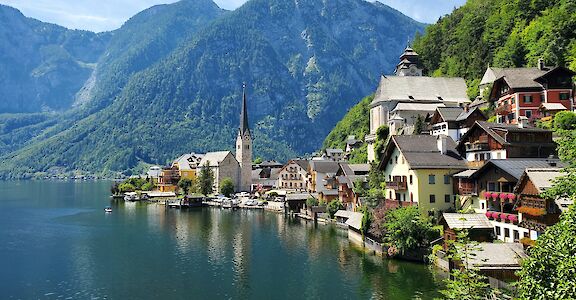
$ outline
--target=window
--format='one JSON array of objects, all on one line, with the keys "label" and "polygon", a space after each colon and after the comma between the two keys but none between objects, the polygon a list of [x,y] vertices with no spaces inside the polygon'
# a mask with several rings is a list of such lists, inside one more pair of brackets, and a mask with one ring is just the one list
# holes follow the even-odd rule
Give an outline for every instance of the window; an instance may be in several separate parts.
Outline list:
[{"label": "window", "polygon": [[527,110],[526,112],[525,110],[525,115],[527,118],[531,118],[532,116],[532,112],[531,110]]},{"label": "window", "polygon": [[445,202],[446,203],[450,203],[451,201],[451,195],[447,194],[446,194],[444,198]]},{"label": "window", "polygon": [[413,183],[413,176],[411,175],[409,175],[409,182],[411,186]]},{"label": "window", "polygon": [[520,238],[519,231],[517,230],[513,230],[513,235],[514,241],[518,241]]},{"label": "window", "polygon": [[495,227],[496,231],[496,235],[500,236],[501,234],[501,228],[498,226]]},{"label": "window", "polygon": [[429,184],[435,184],[435,175],[431,174],[433,175],[429,175]]},{"label": "window", "polygon": [[526,103],[532,103],[533,101],[532,96],[530,95],[524,95],[523,98],[523,102]]},{"label": "window", "polygon": [[485,208],[485,204],[483,201],[481,204],[481,209],[484,210]]},{"label": "window", "polygon": [[398,156],[395,156],[395,163],[398,164]]},{"label": "window", "polygon": [[496,192],[497,192],[497,186],[496,182],[488,182],[487,185],[487,191]]},{"label": "window", "polygon": [[410,196],[410,201],[413,202],[414,201],[413,198],[413,194],[411,191]]},{"label": "window", "polygon": [[561,101],[562,100],[569,100],[570,94],[568,93],[560,93],[559,97]]},{"label": "window", "polygon": [[390,191],[389,194],[389,199],[392,200],[392,191]]},{"label": "window", "polygon": [[436,198],[435,195],[431,194],[430,197],[430,203],[435,203],[436,202]]},{"label": "window", "polygon": [[508,228],[504,228],[504,237],[510,237],[510,229]]},{"label": "window", "polygon": [[444,175],[444,184],[450,184],[451,182],[451,180],[450,175]]},{"label": "window", "polygon": [[529,237],[529,233],[528,232],[524,232],[523,236],[524,234],[524,237],[528,238]]}]

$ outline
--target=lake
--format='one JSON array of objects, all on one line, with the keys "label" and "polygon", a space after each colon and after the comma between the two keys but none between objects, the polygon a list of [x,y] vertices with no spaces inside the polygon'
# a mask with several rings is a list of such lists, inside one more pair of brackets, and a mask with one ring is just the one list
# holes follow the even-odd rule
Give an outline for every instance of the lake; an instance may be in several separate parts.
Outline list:
[{"label": "lake", "polygon": [[[223,210],[215,208],[201,208],[180,211],[155,204],[112,202],[108,198],[110,182],[77,182],[23,181],[19,182],[0,182],[0,298],[5,299],[369,299],[432,299],[439,296],[437,290],[443,277],[424,265],[385,259],[365,253],[348,242],[346,231],[332,226],[318,225],[274,213],[252,210]],[[113,205],[114,212],[107,214],[102,210],[107,205]]]}]

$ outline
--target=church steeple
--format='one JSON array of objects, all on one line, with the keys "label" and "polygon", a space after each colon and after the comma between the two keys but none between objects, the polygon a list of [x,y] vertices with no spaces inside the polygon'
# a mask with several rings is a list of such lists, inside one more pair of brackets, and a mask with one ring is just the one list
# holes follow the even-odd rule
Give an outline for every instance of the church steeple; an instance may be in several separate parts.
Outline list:
[{"label": "church steeple", "polygon": [[243,87],[243,100],[241,113],[240,118],[240,123],[239,132],[242,136],[246,134],[250,135],[250,131],[248,121],[247,106],[246,85],[244,82]]}]

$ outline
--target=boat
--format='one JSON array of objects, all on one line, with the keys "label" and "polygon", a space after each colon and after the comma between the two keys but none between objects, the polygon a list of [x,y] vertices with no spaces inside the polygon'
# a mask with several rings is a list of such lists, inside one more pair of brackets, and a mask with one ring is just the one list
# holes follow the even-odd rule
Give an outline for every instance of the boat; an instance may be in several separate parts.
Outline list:
[{"label": "boat", "polygon": [[135,192],[128,192],[123,195],[125,195],[124,198],[125,201],[135,201],[139,200],[138,198],[138,194]]},{"label": "boat", "polygon": [[112,211],[112,207],[110,206],[106,206],[104,210],[106,213],[111,213]]},{"label": "boat", "polygon": [[222,201],[222,208],[235,208],[239,207],[239,205],[237,201],[227,198]]}]

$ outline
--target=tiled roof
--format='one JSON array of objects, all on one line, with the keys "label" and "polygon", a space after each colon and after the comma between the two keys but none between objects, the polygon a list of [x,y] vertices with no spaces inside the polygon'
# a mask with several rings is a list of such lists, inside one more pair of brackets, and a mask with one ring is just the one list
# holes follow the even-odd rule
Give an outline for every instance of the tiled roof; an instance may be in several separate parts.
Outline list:
[{"label": "tiled roof", "polygon": [[357,230],[360,230],[361,228],[363,214],[361,213],[355,212],[351,212],[348,219],[345,224]]},{"label": "tiled roof", "polygon": [[479,229],[489,229],[493,228],[493,226],[488,219],[485,214],[471,214],[449,213],[443,213],[442,217],[446,222],[451,229],[472,229],[470,228]]},{"label": "tiled roof", "polygon": [[477,109],[480,113],[484,118],[485,121],[487,119],[481,111],[479,111],[478,107],[474,107],[474,108],[467,110],[469,111],[464,111],[457,117],[456,121],[462,121],[467,120]]},{"label": "tiled roof", "polygon": [[495,131],[499,131],[517,132],[536,133],[540,133],[549,132],[549,130],[538,128],[533,127],[529,128],[521,128],[516,125],[510,124],[495,123],[483,121],[477,121],[467,133],[462,137],[460,141],[461,145],[465,142],[466,138],[472,133],[475,126],[479,127],[493,138],[502,145],[511,144]]},{"label": "tiled roof", "polygon": [[[442,154],[438,148],[438,136],[426,135],[403,135],[392,137],[393,144],[398,148],[412,169],[435,169],[439,168],[456,169],[466,169],[465,161],[457,154],[455,147],[456,143],[449,137],[445,137],[447,140],[447,150],[446,154]],[[387,148],[387,155],[382,163],[387,162],[391,157],[392,142]]]},{"label": "tiled roof", "polygon": [[562,167],[565,165],[557,159],[533,158],[510,158],[506,159],[493,159],[489,161],[481,168],[475,173],[475,176],[481,173],[492,165],[502,170],[517,179],[520,179],[525,170],[529,168],[551,168]]},{"label": "tiled roof", "polygon": [[310,167],[312,171],[315,171],[319,173],[336,173],[338,170],[340,166],[339,167],[339,162],[328,160],[314,160],[310,161]]},{"label": "tiled roof", "polygon": [[472,255],[470,257],[469,263],[475,267],[479,268],[481,270],[500,270],[504,269],[519,270],[521,267],[521,260],[527,257],[524,251],[522,244],[516,243],[480,243],[477,249],[472,248]]},{"label": "tiled roof", "polygon": [[538,190],[538,192],[542,193],[547,189],[551,188],[553,184],[553,180],[558,177],[566,175],[561,168],[528,168],[525,170],[525,174],[530,180]]},{"label": "tiled roof", "polygon": [[445,122],[456,121],[457,121],[458,117],[464,112],[464,109],[460,107],[438,107],[437,110],[440,115]]},{"label": "tiled roof", "polygon": [[543,108],[548,111],[564,110],[568,110],[567,109],[563,104],[559,103],[542,103],[540,107]]},{"label": "tiled roof", "polygon": [[231,152],[229,151],[220,151],[218,152],[210,152],[205,154],[200,163],[200,166],[204,166],[208,161],[210,164],[210,166],[214,167],[219,166],[220,163],[225,159],[227,155],[231,154]]},{"label": "tiled roof", "polygon": [[463,78],[423,77],[425,76],[382,76],[379,86],[376,92],[375,98],[372,103],[375,104],[384,101],[429,101],[440,102],[444,101],[463,102],[469,102],[466,84]]}]

